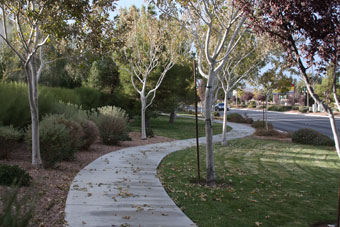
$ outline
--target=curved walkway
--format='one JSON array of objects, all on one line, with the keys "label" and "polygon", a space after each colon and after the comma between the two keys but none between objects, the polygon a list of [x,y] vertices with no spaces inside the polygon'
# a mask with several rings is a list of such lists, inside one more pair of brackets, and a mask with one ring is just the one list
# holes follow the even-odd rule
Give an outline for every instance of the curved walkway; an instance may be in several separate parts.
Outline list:
[{"label": "curved walkway", "polygon": [[[157,177],[157,168],[161,160],[169,153],[196,145],[196,139],[189,139],[164,143],[152,144],[144,146],[132,147],[109,153],[99,158],[91,163],[78,173],[72,184],[67,198],[65,212],[65,218],[70,227],[86,226],[107,227],[135,226],[139,227],[180,226],[196,226],[175,204],[168,195]],[[227,133],[229,139],[241,138],[252,134],[254,130],[248,126],[240,124],[227,123],[234,129]],[[214,142],[221,141],[221,134],[214,137]],[[206,143],[203,136],[200,140],[200,144]]]}]

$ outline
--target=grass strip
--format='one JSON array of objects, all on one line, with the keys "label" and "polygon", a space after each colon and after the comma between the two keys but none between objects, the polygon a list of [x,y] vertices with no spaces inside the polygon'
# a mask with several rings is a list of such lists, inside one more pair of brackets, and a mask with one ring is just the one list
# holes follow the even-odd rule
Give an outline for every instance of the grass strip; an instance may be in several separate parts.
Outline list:
[{"label": "grass strip", "polygon": [[[310,226],[316,223],[335,223],[337,208],[337,192],[339,177],[339,163],[337,155],[332,148],[293,144],[288,142],[244,138],[231,141],[227,147],[215,145],[215,163],[218,185],[214,187],[201,186],[196,183],[196,168],[195,149],[191,148],[173,153],[166,157],[161,164],[158,173],[161,180],[170,196],[183,211],[195,222],[200,226],[290,226]],[[205,152],[202,146],[201,153],[202,161],[205,160]],[[202,173],[205,178],[204,163]]]}]

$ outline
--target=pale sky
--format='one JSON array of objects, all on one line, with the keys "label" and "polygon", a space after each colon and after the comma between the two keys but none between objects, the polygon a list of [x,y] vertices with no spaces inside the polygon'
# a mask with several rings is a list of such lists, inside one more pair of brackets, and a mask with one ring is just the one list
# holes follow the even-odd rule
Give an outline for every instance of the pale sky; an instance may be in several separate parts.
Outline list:
[{"label": "pale sky", "polygon": [[133,5],[134,5],[139,8],[141,8],[139,7],[143,4],[146,5],[145,0],[119,0],[117,3],[118,9],[122,7],[123,9],[124,7],[128,8]]}]

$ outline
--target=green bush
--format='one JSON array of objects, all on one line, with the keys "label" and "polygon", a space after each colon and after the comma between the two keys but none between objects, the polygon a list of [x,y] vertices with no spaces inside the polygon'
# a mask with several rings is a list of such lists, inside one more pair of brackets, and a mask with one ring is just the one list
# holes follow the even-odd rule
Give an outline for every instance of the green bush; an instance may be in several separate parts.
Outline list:
[{"label": "green bush", "polygon": [[299,108],[299,112],[303,113],[307,113],[309,110],[310,109],[306,106],[300,106]]},{"label": "green bush", "polygon": [[34,206],[31,200],[33,195],[25,193],[25,195],[19,197],[19,186],[11,187],[8,188],[4,187],[1,193],[2,206],[0,212],[0,227],[25,227],[29,226],[29,223],[33,216]]},{"label": "green bush", "polygon": [[[64,117],[60,115],[47,115],[40,123],[39,131],[40,133],[40,149],[42,161],[45,168],[49,168],[54,167],[55,164],[63,160],[66,154],[72,154],[75,152],[74,141],[72,141],[70,130],[66,126],[66,125],[59,122]],[[30,145],[32,141],[31,129],[29,128],[26,134],[26,143]]]},{"label": "green bush", "polygon": [[[251,126],[254,128],[265,128],[265,122],[261,120],[256,120],[258,121],[254,121]],[[267,123],[268,125],[268,129],[273,129],[273,125],[271,123]]]},{"label": "green bush", "polygon": [[69,139],[71,143],[71,149],[69,149],[63,150],[62,155],[62,160],[73,160],[75,152],[81,148],[84,144],[84,142],[83,138],[85,137],[85,132],[84,134],[83,129],[79,123],[75,121],[68,119],[67,120],[64,116],[60,116],[60,117],[56,119],[56,123],[65,125],[68,130],[69,134]]},{"label": "green bush", "polygon": [[95,123],[89,120],[89,116],[91,113],[90,111],[86,111],[81,109],[81,108],[76,105],[72,104],[67,104],[60,102],[55,105],[56,107],[54,111],[54,113],[59,114],[63,114],[64,117],[68,119],[77,122],[82,128],[80,140],[80,145],[79,147],[86,150],[96,141],[99,136],[99,130]]},{"label": "green bush", "polygon": [[[0,121],[5,125],[12,125],[15,127],[24,128],[28,126],[31,122],[30,109],[28,99],[28,89],[26,84],[22,83],[0,83]],[[58,97],[52,92],[54,88],[50,88],[39,86],[39,117],[41,118],[45,115],[49,113],[53,112],[54,106],[57,103]]]},{"label": "green bush", "polygon": [[22,83],[0,83],[0,121],[5,125],[12,125],[15,127],[23,127],[29,124],[31,119],[30,116],[30,110],[28,102],[27,93],[27,86]]},{"label": "green bush", "polygon": [[297,106],[292,106],[292,110],[299,110],[299,107]]},{"label": "green bush", "polygon": [[251,124],[253,123],[253,119],[248,117],[245,113],[245,116],[244,117],[241,115],[237,113],[232,113],[227,115],[227,118],[229,122],[242,123]]},{"label": "green bush", "polygon": [[286,111],[292,110],[292,106],[272,106],[268,107],[268,110],[271,111],[285,112]]},{"label": "green bush", "polygon": [[22,133],[15,129],[11,126],[0,126],[0,159],[10,158],[9,157],[10,151],[15,148],[18,143],[22,138]]},{"label": "green bush", "polygon": [[15,184],[19,186],[29,186],[32,178],[31,178],[27,172],[16,165],[10,166],[12,165],[1,164],[0,167],[0,185],[3,185],[10,186]]},{"label": "green bush", "polygon": [[102,99],[102,93],[99,91],[93,88],[81,87],[73,89],[75,90],[73,91],[79,96],[81,105],[83,109],[88,110],[92,110],[90,109],[96,108],[102,105],[103,100]]},{"label": "green bush", "polygon": [[99,129],[100,135],[104,144],[112,145],[116,145],[120,141],[128,139],[128,117],[123,109],[113,106],[106,106],[98,109],[98,113],[92,114],[91,119],[95,122]]},{"label": "green bush", "polygon": [[220,115],[219,112],[214,112],[214,116],[217,117],[221,116]]},{"label": "green bush", "polygon": [[334,141],[327,136],[320,133],[312,129],[306,128],[302,129],[300,129],[292,133],[292,142],[302,144],[314,145],[319,146],[334,146]]},{"label": "green bush", "polygon": [[240,123],[244,123],[245,119],[242,117],[243,116],[237,113],[230,113],[232,114],[228,114],[227,117],[228,121],[233,122]]},{"label": "green bush", "polygon": [[56,101],[61,101],[65,103],[70,103],[78,105],[81,105],[81,101],[79,95],[72,89],[63,88],[59,87],[47,87],[41,86],[39,90],[39,94],[41,95],[48,96],[52,96],[54,97]]},{"label": "green bush", "polygon": [[83,143],[82,144],[81,149],[87,150],[92,144],[96,142],[99,136],[99,130],[97,126],[93,121],[87,120],[81,120],[83,121],[79,121],[84,133],[84,135],[82,138]]},{"label": "green bush", "polygon": [[281,134],[277,131],[273,129],[271,129],[267,130],[262,128],[257,128],[255,131],[255,135],[260,136],[278,137],[280,137]]}]

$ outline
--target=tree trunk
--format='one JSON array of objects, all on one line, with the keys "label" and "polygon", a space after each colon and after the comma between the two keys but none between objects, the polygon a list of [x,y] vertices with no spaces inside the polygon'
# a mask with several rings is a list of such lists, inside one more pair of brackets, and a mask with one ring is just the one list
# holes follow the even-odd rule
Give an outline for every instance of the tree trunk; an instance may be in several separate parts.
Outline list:
[{"label": "tree trunk", "polygon": [[268,132],[268,92],[266,95],[266,105],[265,109],[266,107],[265,114],[265,127]]},{"label": "tree trunk", "polygon": [[36,166],[37,168],[41,167],[42,163],[40,152],[39,128],[39,118],[38,103],[37,78],[35,77],[34,70],[34,65],[31,64],[33,63],[29,63],[25,65],[25,73],[27,78],[28,84],[28,96],[31,115],[32,131],[32,165]]},{"label": "tree trunk", "polygon": [[143,140],[147,139],[146,132],[146,118],[145,114],[146,110],[146,98],[142,96],[141,97],[141,139]]},{"label": "tree trunk", "polygon": [[175,119],[175,110],[173,110],[170,112],[169,123],[172,124],[173,124]]},{"label": "tree trunk", "polygon": [[212,134],[213,136],[212,128],[211,113],[213,94],[213,87],[215,76],[215,74],[211,69],[209,78],[207,84],[205,95],[205,124],[206,146],[206,162],[207,176],[207,180],[206,178],[207,185],[211,186],[216,185],[216,180],[214,164],[213,145],[213,141]]},{"label": "tree trunk", "polygon": [[332,132],[333,132],[333,136],[335,144],[335,147],[337,151],[339,157],[340,159],[340,148],[338,132],[336,128],[334,115],[332,110],[330,109],[332,108],[328,108],[327,110],[331,126]]},{"label": "tree trunk", "polygon": [[223,125],[222,140],[221,145],[226,146],[227,144],[227,112],[228,104],[228,100],[227,96],[228,92],[226,92],[224,96],[224,110],[223,121]]}]

